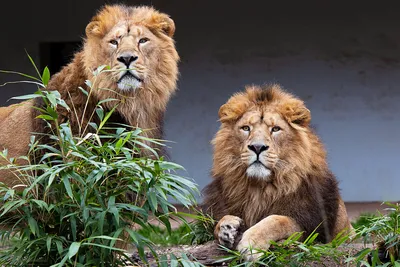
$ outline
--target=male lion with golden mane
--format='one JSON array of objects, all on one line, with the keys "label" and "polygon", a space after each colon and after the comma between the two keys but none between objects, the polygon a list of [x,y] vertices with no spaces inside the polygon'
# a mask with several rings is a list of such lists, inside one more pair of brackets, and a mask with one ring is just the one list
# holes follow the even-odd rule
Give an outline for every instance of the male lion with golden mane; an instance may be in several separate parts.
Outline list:
[{"label": "male lion with golden mane", "polygon": [[[150,7],[130,7],[122,5],[104,6],[86,27],[86,36],[82,50],[76,53],[71,63],[66,66],[49,81],[46,90],[58,90],[72,111],[70,112],[62,108],[58,109],[58,119],[60,123],[69,121],[74,134],[82,136],[96,106],[100,101],[108,99],[115,99],[115,101],[105,101],[101,104],[106,113],[116,107],[115,111],[109,121],[139,127],[147,130],[143,133],[152,138],[162,138],[162,131],[163,117],[167,103],[171,95],[176,89],[178,70],[177,66],[179,59],[172,36],[175,30],[174,21],[167,15],[159,12]],[[32,133],[45,133],[46,122],[36,118],[38,114],[31,106],[43,107],[43,100],[38,98],[19,104],[0,108],[0,149],[7,148],[9,157],[25,156],[28,152],[28,144]],[[0,181],[10,186],[17,182],[15,177],[8,175],[3,172],[0,176]],[[102,65],[110,66],[110,71],[101,72],[97,77],[92,72]],[[86,84],[85,80],[91,80],[93,85],[91,90]],[[83,93],[80,88],[85,90],[91,93]]]},{"label": "male lion with golden mane", "polygon": [[295,232],[304,232],[303,237],[309,235],[316,229],[320,241],[328,242],[340,232],[351,227],[344,204],[339,194],[338,183],[328,167],[324,147],[310,127],[311,116],[303,101],[284,91],[277,85],[263,87],[255,86],[247,87],[246,92],[234,94],[219,110],[219,116],[222,124],[213,141],[214,149],[214,160],[212,172],[214,180],[205,190],[205,206],[210,214],[219,221],[215,228],[214,234],[219,243],[229,248],[241,251],[247,260],[254,260],[260,256],[254,249],[269,249],[271,241],[277,241],[287,238]]}]

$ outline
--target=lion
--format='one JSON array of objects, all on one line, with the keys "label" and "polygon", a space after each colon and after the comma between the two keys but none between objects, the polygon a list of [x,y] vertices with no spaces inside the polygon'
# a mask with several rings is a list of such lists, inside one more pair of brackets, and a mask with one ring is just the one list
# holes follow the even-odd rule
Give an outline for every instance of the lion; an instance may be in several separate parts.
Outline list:
[{"label": "lion", "polygon": [[236,249],[241,252],[246,260],[257,260],[261,255],[256,249],[268,249],[273,241],[285,239],[297,232],[303,232],[303,238],[316,231],[321,242],[329,242],[340,232],[350,231],[351,227],[344,204],[339,192],[337,180],[328,167],[325,149],[317,136],[310,127],[311,115],[302,100],[286,92],[278,85],[247,86],[245,92],[235,94],[219,110],[221,125],[213,141],[214,151],[212,174],[213,180],[204,190],[205,195],[204,204],[206,211],[218,221],[214,233],[219,244],[231,249]]},{"label": "lion", "polygon": [[[57,109],[59,123],[69,122],[74,135],[83,136],[91,129],[87,126],[98,103],[102,101],[101,105],[105,113],[112,110],[115,106],[115,111],[109,121],[146,129],[144,133],[147,137],[158,139],[162,137],[163,116],[170,97],[175,92],[178,75],[178,64],[179,58],[173,38],[175,30],[175,25],[173,21],[168,15],[146,6],[132,7],[121,5],[104,6],[92,19],[86,28],[86,37],[83,42],[83,48],[74,55],[73,61],[51,78],[45,90],[58,90],[62,98],[70,107],[71,111],[61,108]],[[8,149],[8,157],[27,156],[31,133],[46,133],[46,121],[36,118],[40,113],[31,107],[44,107],[44,102],[40,97],[23,103],[0,108],[0,149]],[[0,181],[10,186],[14,185],[18,182],[15,176],[2,172],[0,176]],[[94,72],[98,67],[105,65],[109,66],[111,70],[103,71],[95,77]],[[92,90],[86,83],[87,79],[92,82]],[[103,101],[107,99],[116,99],[113,101]]]}]

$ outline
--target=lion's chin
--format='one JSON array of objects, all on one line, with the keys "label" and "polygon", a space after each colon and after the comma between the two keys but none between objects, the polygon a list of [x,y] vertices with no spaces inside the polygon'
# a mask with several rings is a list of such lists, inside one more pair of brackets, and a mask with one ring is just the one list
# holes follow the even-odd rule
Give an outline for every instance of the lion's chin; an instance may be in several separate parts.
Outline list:
[{"label": "lion's chin", "polygon": [[271,171],[272,170],[270,170],[261,164],[251,164],[247,169],[246,173],[248,177],[253,178],[261,179],[266,181],[270,181]]},{"label": "lion's chin", "polygon": [[119,89],[123,91],[126,91],[135,90],[141,86],[142,84],[143,83],[136,78],[130,75],[125,75],[119,80],[117,84]]}]

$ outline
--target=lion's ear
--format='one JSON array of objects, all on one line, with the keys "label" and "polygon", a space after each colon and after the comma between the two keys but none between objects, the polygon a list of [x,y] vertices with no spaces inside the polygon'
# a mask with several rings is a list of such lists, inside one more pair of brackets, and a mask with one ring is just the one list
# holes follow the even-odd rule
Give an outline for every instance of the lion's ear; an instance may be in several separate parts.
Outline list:
[{"label": "lion's ear", "polygon": [[220,109],[219,110],[219,117],[221,122],[223,123],[232,121],[236,121],[239,118],[240,114],[240,113],[237,106],[237,108],[235,108],[230,104],[227,103],[227,104],[222,105]]},{"label": "lion's ear", "polygon": [[287,119],[289,123],[303,127],[308,127],[311,120],[311,114],[310,110],[306,108],[303,102],[299,100],[296,100],[286,104],[284,108],[284,115]]},{"label": "lion's ear", "polygon": [[153,15],[151,25],[152,23],[152,26],[164,34],[165,34],[170,37],[174,37],[173,36],[175,32],[175,24],[174,22],[168,15],[160,13],[157,13]]},{"label": "lion's ear", "polygon": [[219,111],[219,116],[220,120],[222,123],[232,121],[237,121],[249,108],[252,104],[248,99],[247,95],[243,93],[236,93],[223,105],[221,107]]},{"label": "lion's ear", "polygon": [[91,22],[87,25],[85,32],[87,37],[94,36],[99,36],[101,35],[101,31],[100,22],[95,20]]},{"label": "lion's ear", "polygon": [[229,104],[225,104],[221,106],[218,113],[219,117],[219,118],[222,123],[230,121],[236,118],[235,114],[232,111],[228,105]]}]

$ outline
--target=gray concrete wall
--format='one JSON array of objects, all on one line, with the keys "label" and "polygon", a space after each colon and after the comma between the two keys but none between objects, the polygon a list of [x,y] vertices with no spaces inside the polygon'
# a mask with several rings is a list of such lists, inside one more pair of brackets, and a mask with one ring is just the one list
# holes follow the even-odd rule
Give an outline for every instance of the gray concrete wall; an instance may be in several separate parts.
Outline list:
[{"label": "gray concrete wall", "polygon": [[[209,173],[212,162],[212,149],[210,142],[219,126],[217,114],[219,108],[232,93],[243,89],[246,84],[258,84],[276,82],[305,100],[312,113],[312,123],[326,145],[329,155],[330,166],[339,179],[343,196],[346,201],[376,201],[400,199],[400,188],[397,181],[400,177],[400,86],[400,10],[390,1],[378,5],[376,1],[337,1],[333,3],[288,1],[172,1],[151,1],[155,7],[170,14],[175,21],[177,28],[176,37],[178,50],[181,56],[179,91],[170,102],[166,116],[166,139],[173,141],[170,151],[171,159],[181,164],[187,169],[185,175],[194,178],[202,189],[210,180]],[[68,6],[60,6],[66,2],[45,0],[38,2],[0,4],[3,11],[0,20],[2,35],[7,40],[0,42],[0,68],[31,72],[31,68],[24,52],[24,47],[37,59],[38,43],[42,41],[77,41],[83,33],[86,24],[95,11],[104,1],[68,1]],[[0,105],[11,96],[25,93],[35,89],[13,85],[1,88]],[[11,79],[2,75],[0,83]]]}]

